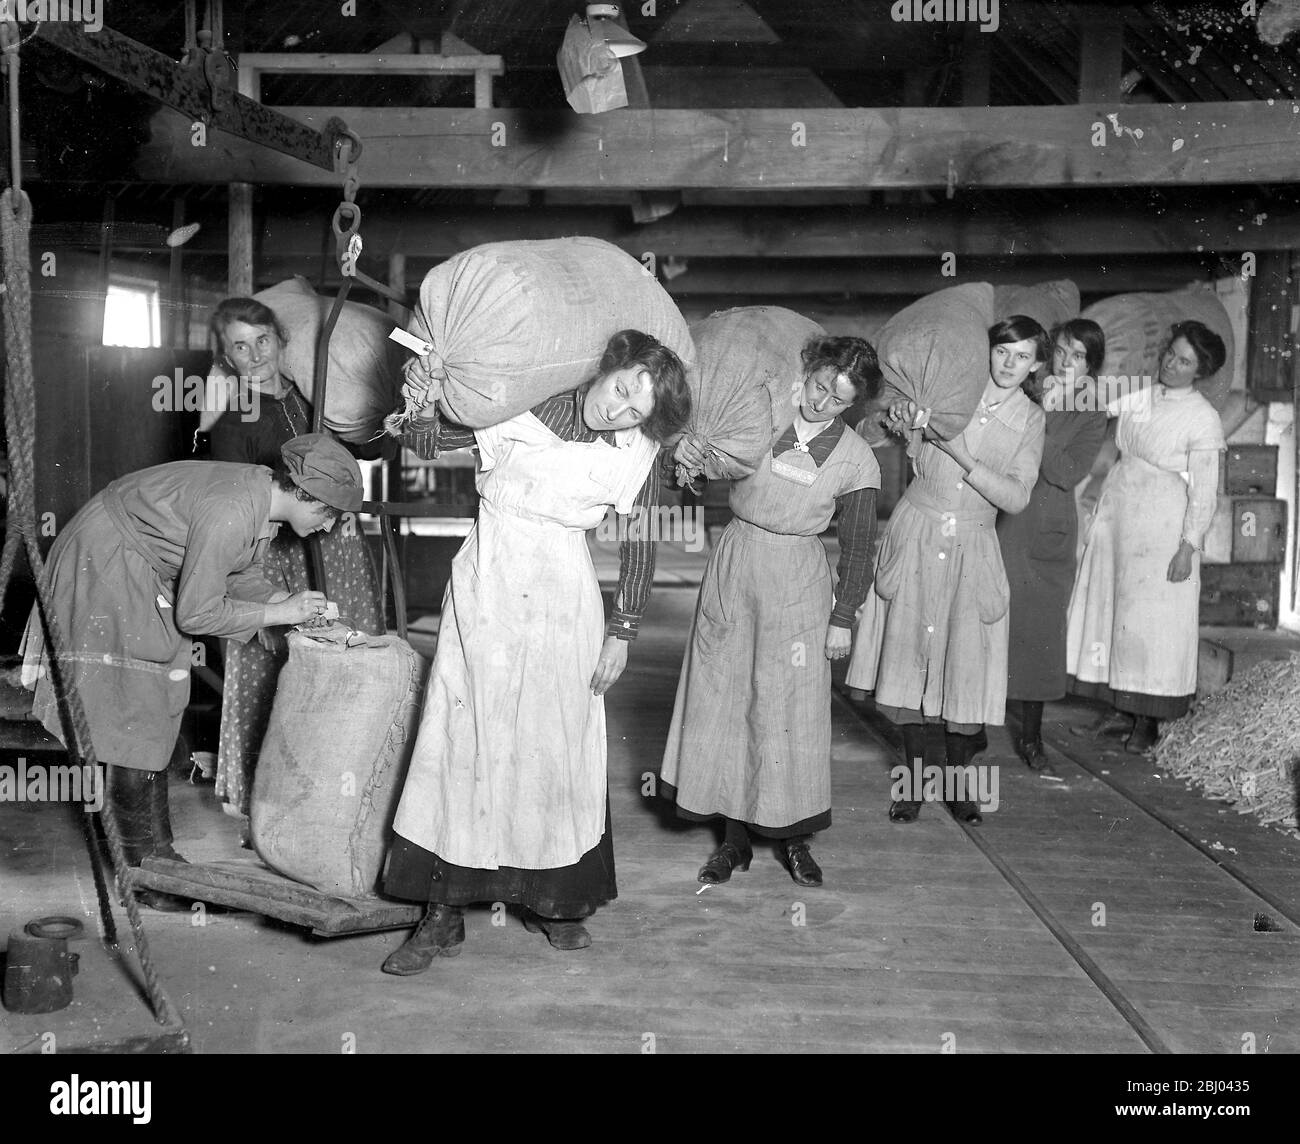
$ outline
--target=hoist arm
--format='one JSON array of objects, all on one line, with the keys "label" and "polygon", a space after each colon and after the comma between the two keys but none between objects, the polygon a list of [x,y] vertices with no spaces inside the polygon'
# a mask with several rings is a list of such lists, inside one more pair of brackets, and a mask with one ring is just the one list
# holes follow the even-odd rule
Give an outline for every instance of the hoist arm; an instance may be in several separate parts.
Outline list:
[{"label": "hoist arm", "polygon": [[320,132],[217,83],[208,71],[178,64],[169,57],[106,26],[94,33],[73,22],[46,22],[36,26],[35,35],[196,121],[332,172],[335,168],[336,120],[331,122]]}]

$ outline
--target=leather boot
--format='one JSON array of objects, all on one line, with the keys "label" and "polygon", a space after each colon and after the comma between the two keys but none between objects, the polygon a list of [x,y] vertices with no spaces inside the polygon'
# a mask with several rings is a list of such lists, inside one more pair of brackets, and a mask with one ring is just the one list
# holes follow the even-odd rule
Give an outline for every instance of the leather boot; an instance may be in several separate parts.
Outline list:
[{"label": "leather boot", "polygon": [[[907,767],[909,772],[909,793],[919,790],[924,765],[925,743],[925,726],[921,724],[904,724],[902,728],[904,747],[904,756],[903,765]],[[892,822],[901,823],[915,822],[919,816],[922,805],[921,801],[908,798],[892,800],[889,810],[889,817]]]},{"label": "leather boot", "polygon": [[463,907],[451,906],[439,903],[430,903],[423,918],[406,942],[386,958],[381,967],[382,972],[393,975],[415,975],[426,971],[437,956],[454,957],[460,954],[465,935]]},{"label": "leather boot", "polygon": [[1125,743],[1125,751],[1132,754],[1144,754],[1156,745],[1158,738],[1158,723],[1155,718],[1141,715],[1135,717],[1133,729],[1131,734]]},{"label": "leather boot", "polygon": [[530,910],[524,916],[525,928],[530,932],[545,932],[551,947],[566,951],[588,948],[591,944],[591,937],[581,919],[559,919],[545,918]]},{"label": "leather boot", "polygon": [[154,841],[154,845],[151,856],[164,858],[180,862],[186,862],[185,858],[173,848],[174,839],[170,818],[168,772],[164,770],[157,772],[145,772],[149,793],[149,822]]},{"label": "leather boot", "polygon": [[[165,772],[151,772],[120,766],[108,766],[108,796],[117,825],[127,866],[138,867],[146,857],[158,856],[180,858],[171,847],[172,837],[166,803],[167,793]],[[190,903],[187,899],[158,890],[142,889],[135,892],[139,904],[165,912],[190,912]],[[165,828],[165,848],[159,851],[157,826],[161,823]]]},{"label": "leather boot", "polygon": [[814,887],[823,886],[823,872],[811,854],[807,837],[787,839],[781,844],[792,879],[799,885]]},{"label": "leather boot", "polygon": [[[946,732],[945,739],[947,762],[952,774],[960,781],[962,775],[974,756],[977,736]],[[955,819],[973,825],[983,823],[982,814],[977,803],[969,799],[960,799],[946,802]],[[960,792],[970,794],[969,789]]]}]

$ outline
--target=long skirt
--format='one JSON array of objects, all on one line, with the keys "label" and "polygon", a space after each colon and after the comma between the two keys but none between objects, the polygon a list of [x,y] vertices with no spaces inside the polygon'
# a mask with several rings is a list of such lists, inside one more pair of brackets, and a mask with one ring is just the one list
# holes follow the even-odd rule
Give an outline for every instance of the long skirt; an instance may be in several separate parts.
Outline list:
[{"label": "long skirt", "polygon": [[1168,581],[1168,566],[1179,546],[1188,490],[1180,475],[1154,467],[1135,457],[1124,456],[1107,479],[1090,530],[1070,604],[1067,643],[1068,668],[1075,692],[1111,701],[1122,710],[1168,719],[1184,712],[1196,688],[1199,629],[1199,555],[1194,554],[1192,576],[1181,584]]},{"label": "long skirt", "polygon": [[742,821],[771,836],[784,837],[826,828],[831,821],[830,730],[830,666],[823,652],[833,597],[827,552],[817,537],[775,534],[735,518],[724,533],[705,571],[679,686],[661,774],[665,797],[675,798],[680,815],[695,819],[722,816]]},{"label": "long skirt", "polygon": [[572,919],[590,916],[601,905],[617,897],[611,825],[607,801],[604,832],[598,844],[572,865],[546,869],[526,869],[502,866],[491,870],[459,866],[398,835],[394,837],[384,877],[384,891],[387,895],[411,901],[458,905],[503,902],[525,906],[544,917]]},{"label": "long skirt", "polygon": [[[268,630],[266,647],[258,637],[243,644],[226,641],[221,722],[218,755],[216,793],[242,814],[248,814],[257,760],[273,706],[279,673],[288,659],[287,643],[280,634]],[[330,600],[339,604],[341,619],[354,628],[373,635],[383,634],[378,581],[364,536],[356,531],[343,532],[347,518],[326,534],[319,534]],[[309,544],[284,525],[268,548],[266,566],[267,576],[293,594],[311,588]]]}]

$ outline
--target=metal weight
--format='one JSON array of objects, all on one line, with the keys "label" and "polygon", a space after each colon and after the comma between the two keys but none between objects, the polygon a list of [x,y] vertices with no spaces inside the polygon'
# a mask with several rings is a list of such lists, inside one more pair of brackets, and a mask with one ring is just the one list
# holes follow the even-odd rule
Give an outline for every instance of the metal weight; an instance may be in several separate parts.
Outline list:
[{"label": "metal weight", "polygon": [[83,926],[78,919],[66,917],[49,917],[30,922],[22,933],[11,933],[8,940],[3,987],[3,1002],[6,1009],[21,1013],[46,1013],[65,1008],[73,999],[72,979],[78,971],[79,954],[68,951],[68,940],[81,934]]}]

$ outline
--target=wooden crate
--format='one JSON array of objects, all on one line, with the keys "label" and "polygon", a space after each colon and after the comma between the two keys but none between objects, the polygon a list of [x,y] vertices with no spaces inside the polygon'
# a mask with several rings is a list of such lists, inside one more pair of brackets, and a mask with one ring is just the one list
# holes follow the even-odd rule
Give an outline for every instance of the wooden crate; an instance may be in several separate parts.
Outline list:
[{"label": "wooden crate", "polygon": [[1278,447],[1270,445],[1230,445],[1221,468],[1221,491],[1233,496],[1242,495],[1261,495],[1271,497],[1277,493]]},{"label": "wooden crate", "polygon": [[1282,565],[1286,556],[1288,507],[1285,501],[1269,497],[1233,498],[1231,514],[1232,528],[1231,564],[1267,564]]},{"label": "wooden crate", "polygon": [[1200,625],[1209,626],[1276,628],[1278,620],[1280,585],[1280,567],[1268,564],[1220,565],[1202,564],[1200,570]]}]

